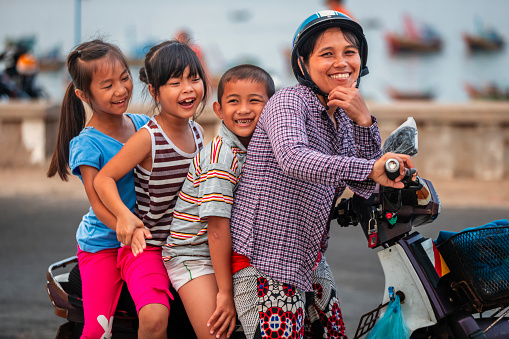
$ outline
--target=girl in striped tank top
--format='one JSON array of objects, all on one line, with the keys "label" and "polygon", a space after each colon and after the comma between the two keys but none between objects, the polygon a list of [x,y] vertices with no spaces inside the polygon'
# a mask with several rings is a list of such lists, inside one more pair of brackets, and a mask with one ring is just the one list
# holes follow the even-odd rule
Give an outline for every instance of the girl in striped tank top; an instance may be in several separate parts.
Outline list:
[{"label": "girl in striped tank top", "polygon": [[[141,322],[141,313],[146,308],[150,317],[157,317],[165,330],[162,337],[166,338],[166,329],[169,312],[169,279],[161,257],[161,246],[165,245],[173,215],[174,206],[192,160],[203,146],[203,130],[192,118],[203,109],[207,96],[207,85],[204,70],[197,56],[187,44],[176,41],[167,41],[151,48],[145,58],[145,64],[140,71],[140,80],[146,83],[150,94],[154,100],[157,114],[127,142],[120,152],[101,170],[94,181],[94,186],[103,203],[117,218],[117,236],[124,246],[119,254],[119,260],[132,267],[133,274],[128,277],[132,282],[128,284],[131,294],[140,294],[138,308]],[[119,197],[115,182],[134,167],[137,203],[134,214],[127,208]]]}]

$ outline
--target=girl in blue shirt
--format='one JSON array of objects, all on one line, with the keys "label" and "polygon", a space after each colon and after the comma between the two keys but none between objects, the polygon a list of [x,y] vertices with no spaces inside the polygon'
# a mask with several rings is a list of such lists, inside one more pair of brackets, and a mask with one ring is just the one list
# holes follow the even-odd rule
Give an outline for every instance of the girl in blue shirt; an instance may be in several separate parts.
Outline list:
[{"label": "girl in blue shirt", "polygon": [[[133,86],[131,75],[125,56],[116,46],[99,40],[94,40],[80,44],[67,57],[67,67],[72,80],[67,89],[62,104],[57,143],[47,175],[51,178],[57,174],[66,182],[70,171],[82,180],[91,206],[89,211],[83,218],[77,230],[78,252],[78,259],[82,282],[83,303],[85,323],[81,338],[111,338],[113,317],[121,290],[123,276],[130,270],[117,260],[120,244],[117,238],[116,218],[101,202],[93,186],[93,180],[99,171],[123,146],[127,140],[149,120],[149,116],[125,113],[131,98]],[[166,327],[169,311],[169,304],[149,304],[139,308],[139,337],[154,338],[166,337]],[[116,183],[121,200],[133,211],[136,200],[132,170]],[[160,294],[158,298],[167,300],[171,294],[168,289],[155,292],[148,285],[147,292]],[[88,123],[84,103],[88,105],[92,113]],[[168,280],[163,264],[160,281]]]}]

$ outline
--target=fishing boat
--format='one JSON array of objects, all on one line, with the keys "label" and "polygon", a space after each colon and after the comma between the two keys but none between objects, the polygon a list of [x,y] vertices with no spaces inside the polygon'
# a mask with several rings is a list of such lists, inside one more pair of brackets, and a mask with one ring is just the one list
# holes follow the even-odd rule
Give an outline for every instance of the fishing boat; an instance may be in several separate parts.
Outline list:
[{"label": "fishing boat", "polygon": [[463,36],[465,42],[470,53],[481,52],[485,52],[498,51],[503,49],[505,45],[505,42],[501,36],[495,36],[491,37],[478,35],[473,35],[466,33]]},{"label": "fishing boat", "polygon": [[410,38],[392,33],[386,34],[386,40],[389,46],[390,54],[411,53],[432,53],[440,51],[442,47],[442,43],[440,39],[429,41],[416,40]]},{"label": "fishing boat", "polygon": [[149,38],[137,43],[132,41],[129,49],[129,53],[127,55],[127,60],[128,64],[132,67],[139,67],[143,66],[145,54],[149,51],[151,47],[156,45],[160,42],[154,38]]},{"label": "fishing boat", "polygon": [[440,51],[442,47],[442,40],[438,33],[431,26],[424,24],[419,28],[407,14],[404,18],[405,28],[403,34],[391,32],[386,33],[385,37],[390,53],[393,55],[408,53],[421,54],[434,53]]},{"label": "fishing boat", "polygon": [[477,87],[469,83],[465,83],[464,88],[467,93],[471,99],[476,100],[488,100],[505,101],[509,101],[509,89],[505,90],[501,88],[494,83],[490,83],[486,85],[481,87]]},{"label": "fishing boat", "polygon": [[39,67],[40,71],[47,72],[51,72],[59,70],[65,66],[66,62],[61,56],[61,49],[60,45],[56,45],[50,49],[46,52],[39,56]]},{"label": "fishing boat", "polygon": [[400,100],[423,101],[428,101],[433,99],[435,95],[431,90],[423,91],[411,91],[413,90],[405,91],[399,90],[389,86],[387,88],[387,92],[390,98],[394,100]]},{"label": "fishing boat", "polygon": [[463,39],[467,46],[467,48],[470,53],[483,52],[493,52],[502,50],[505,46],[504,37],[493,27],[485,25],[479,17],[476,17],[475,23],[476,31],[474,34],[468,33],[463,33]]}]

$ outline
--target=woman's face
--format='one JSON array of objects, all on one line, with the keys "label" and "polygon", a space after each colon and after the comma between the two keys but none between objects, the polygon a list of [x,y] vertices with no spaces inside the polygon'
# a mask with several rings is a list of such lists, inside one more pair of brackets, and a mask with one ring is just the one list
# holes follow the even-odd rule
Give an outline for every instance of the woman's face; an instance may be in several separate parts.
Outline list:
[{"label": "woman's face", "polygon": [[323,93],[329,93],[333,89],[339,86],[344,87],[350,87],[358,80],[361,64],[361,59],[358,49],[350,42],[345,37],[340,28],[334,27],[326,30],[323,33],[317,40],[313,50],[306,64],[307,70],[312,80],[320,89]]}]

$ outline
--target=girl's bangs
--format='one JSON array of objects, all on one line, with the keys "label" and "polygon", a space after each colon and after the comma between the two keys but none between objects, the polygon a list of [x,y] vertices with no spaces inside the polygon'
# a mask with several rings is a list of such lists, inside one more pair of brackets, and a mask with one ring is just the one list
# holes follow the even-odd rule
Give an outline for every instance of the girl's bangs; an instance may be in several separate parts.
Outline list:
[{"label": "girl's bangs", "polygon": [[123,67],[126,72],[131,76],[130,70],[124,59],[120,56],[116,55],[113,51],[109,51],[104,57],[95,60],[91,62],[90,69],[93,73],[107,69],[108,72],[113,72],[116,67]]},{"label": "girl's bangs", "polygon": [[173,78],[178,78],[182,77],[186,68],[189,66],[190,76],[200,76],[200,62],[197,56],[194,51],[189,48],[183,48],[183,46],[174,45],[170,45],[166,50],[165,56],[159,59],[161,60],[160,67],[164,66],[165,70],[172,70],[174,71],[168,74],[168,79]]}]

